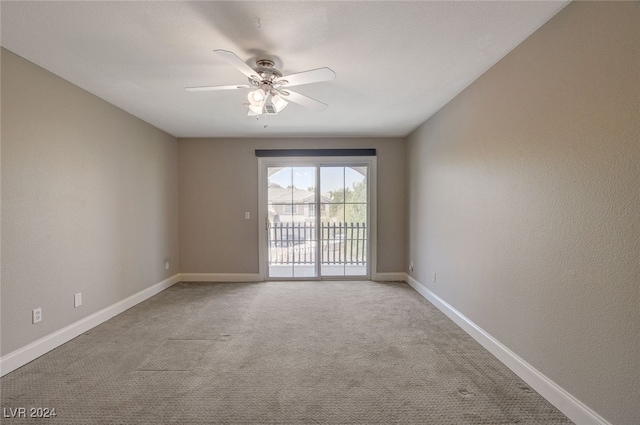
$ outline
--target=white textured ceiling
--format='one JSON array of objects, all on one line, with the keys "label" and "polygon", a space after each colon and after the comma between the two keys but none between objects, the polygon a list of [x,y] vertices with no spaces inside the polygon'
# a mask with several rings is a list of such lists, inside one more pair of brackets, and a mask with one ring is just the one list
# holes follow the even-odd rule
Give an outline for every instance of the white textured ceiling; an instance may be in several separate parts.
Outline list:
[{"label": "white textured ceiling", "polygon": [[[59,2],[1,1],[1,41],[2,46],[176,137],[406,136],[566,5],[568,1],[408,1],[339,1],[283,2],[275,1],[119,2]],[[268,128],[264,129],[261,121],[246,116],[246,91],[185,93],[184,86],[248,84],[245,76],[212,52],[216,49],[230,50],[247,62],[263,53],[276,56],[285,74],[327,66],[337,72],[336,80],[295,87],[296,91],[329,104],[327,111],[316,112],[292,103],[277,116],[268,116]]]}]

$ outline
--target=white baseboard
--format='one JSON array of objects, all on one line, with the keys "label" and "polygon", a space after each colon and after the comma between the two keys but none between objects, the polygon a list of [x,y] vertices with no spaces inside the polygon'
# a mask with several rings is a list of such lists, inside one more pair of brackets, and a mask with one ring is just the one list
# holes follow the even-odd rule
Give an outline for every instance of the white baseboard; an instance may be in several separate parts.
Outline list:
[{"label": "white baseboard", "polygon": [[[183,282],[261,282],[265,280],[260,274],[244,273],[182,273],[180,280]],[[393,272],[389,273],[374,273],[371,280],[378,281],[406,281],[406,274],[403,272]]]},{"label": "white baseboard", "polygon": [[180,280],[184,282],[258,282],[263,281],[262,277],[257,273],[253,274],[249,273],[182,273],[180,276]]},{"label": "white baseboard", "polygon": [[578,425],[612,425],[587,406],[532,366],[446,302],[415,279],[409,275],[405,275],[407,283],[411,286],[420,294],[440,310],[504,364],[570,419]]},{"label": "white baseboard", "polygon": [[406,273],[402,272],[385,272],[381,273],[374,273],[371,280],[380,282],[385,281],[406,281]]},{"label": "white baseboard", "polygon": [[155,295],[180,281],[180,274],[177,274],[165,280],[151,286],[114,304],[84,318],[55,332],[37,340],[0,358],[0,376],[3,376],[20,367],[30,362],[87,331],[92,328],[106,321],[139,303]]}]

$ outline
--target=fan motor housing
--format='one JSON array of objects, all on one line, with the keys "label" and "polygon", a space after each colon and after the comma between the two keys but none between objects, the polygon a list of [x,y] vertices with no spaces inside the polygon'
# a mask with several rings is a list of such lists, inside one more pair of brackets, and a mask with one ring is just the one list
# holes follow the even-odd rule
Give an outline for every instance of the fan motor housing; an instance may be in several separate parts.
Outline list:
[{"label": "fan motor housing", "polygon": [[256,61],[256,67],[252,68],[258,73],[258,75],[262,78],[263,82],[272,81],[277,78],[282,77],[282,72],[275,68],[275,64],[272,60],[264,59],[260,59]]}]

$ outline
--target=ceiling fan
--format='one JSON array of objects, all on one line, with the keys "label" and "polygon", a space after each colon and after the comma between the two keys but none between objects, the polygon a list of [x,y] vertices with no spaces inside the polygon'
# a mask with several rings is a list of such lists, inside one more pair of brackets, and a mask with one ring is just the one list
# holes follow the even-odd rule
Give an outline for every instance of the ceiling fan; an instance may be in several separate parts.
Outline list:
[{"label": "ceiling fan", "polygon": [[324,111],[328,105],[319,101],[291,90],[288,87],[332,80],[336,77],[335,72],[329,68],[325,67],[282,76],[282,71],[275,68],[275,62],[270,59],[257,59],[255,67],[251,67],[232,52],[224,50],[214,50],[214,52],[248,77],[249,84],[239,85],[190,87],[184,89],[191,92],[245,89],[255,88],[248,95],[249,107],[248,116],[257,116],[263,114],[274,115],[286,107],[289,101],[317,111]]}]

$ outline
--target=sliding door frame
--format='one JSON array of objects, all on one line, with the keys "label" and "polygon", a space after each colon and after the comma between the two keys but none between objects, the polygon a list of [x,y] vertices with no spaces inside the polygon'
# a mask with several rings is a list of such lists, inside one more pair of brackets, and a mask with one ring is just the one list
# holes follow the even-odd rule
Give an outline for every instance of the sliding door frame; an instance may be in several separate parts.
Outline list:
[{"label": "sliding door frame", "polygon": [[[355,157],[339,156],[341,157],[258,157],[258,218],[259,268],[260,280],[355,280],[370,279],[377,274],[377,200],[376,196],[377,190],[377,161],[375,156]],[[268,223],[267,190],[268,180],[267,171],[268,167],[299,167],[308,166],[312,167],[333,166],[368,166],[367,187],[367,225],[368,229],[367,252],[367,276],[321,276],[320,254],[318,255],[316,267],[319,275],[313,278],[270,278],[268,272]],[[318,201],[320,194],[320,181],[316,181],[317,189],[316,197]]]}]

